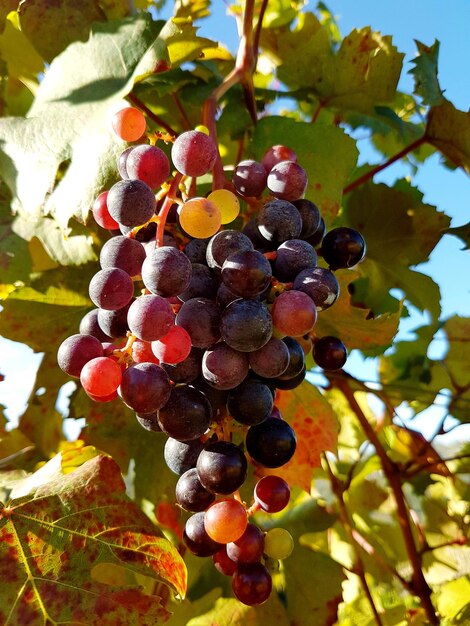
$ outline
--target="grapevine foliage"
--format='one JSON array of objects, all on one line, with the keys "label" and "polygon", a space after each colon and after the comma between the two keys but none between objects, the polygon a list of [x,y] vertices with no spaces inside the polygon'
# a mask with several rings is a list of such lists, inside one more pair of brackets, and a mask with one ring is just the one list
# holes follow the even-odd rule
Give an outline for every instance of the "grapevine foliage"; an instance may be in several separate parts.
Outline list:
[{"label": "grapevine foliage", "polygon": [[[128,2],[92,0],[81,3],[23,0],[6,2],[0,9],[1,110],[0,127],[0,319],[2,336],[44,353],[28,403],[15,429],[2,417],[0,431],[1,622],[6,624],[55,623],[152,624],[167,620],[176,626],[267,624],[338,625],[469,624],[470,617],[467,546],[469,445],[447,452],[437,445],[449,422],[443,420],[430,441],[395,418],[403,401],[414,416],[443,401],[455,428],[468,421],[470,397],[469,317],[441,318],[440,286],[414,266],[425,263],[443,237],[458,236],[468,248],[469,226],[452,224],[445,212],[428,204],[412,179],[376,184],[373,177],[383,167],[371,162],[358,167],[357,128],[367,132],[384,166],[401,158],[413,172],[436,151],[442,156],[442,167],[470,169],[470,115],[448,101],[438,79],[439,43],[417,43],[417,56],[413,62],[414,94],[397,90],[404,59],[389,36],[374,32],[366,25],[343,37],[325,4],[299,13],[302,2],[233,1],[229,11],[244,35],[235,56],[221,42],[199,37],[197,25],[211,14],[210,0],[175,1],[171,20],[154,19],[165,2],[139,1],[130,15]],[[294,537],[294,551],[272,575],[274,593],[259,607],[244,606],[233,597],[229,581],[204,560],[185,552],[181,538],[188,515],[175,504],[175,476],[164,462],[164,437],[143,430],[120,400],[95,404],[79,386],[70,392],[68,376],[57,367],[57,348],[92,307],[87,286],[99,269],[98,254],[111,235],[97,225],[90,212],[95,198],[118,181],[117,160],[128,144],[111,131],[111,113],[128,102],[146,114],[147,143],[158,145],[169,158],[173,139],[203,123],[216,140],[222,160],[214,165],[213,180],[224,180],[242,158],[260,161],[271,146],[284,145],[294,150],[309,179],[304,197],[317,204],[328,228],[347,227],[361,231],[367,243],[367,257],[354,268],[337,270],[341,293],[331,310],[319,314],[313,337],[335,336],[366,357],[378,357],[379,384],[371,387],[358,370],[326,372],[318,388],[306,382],[277,396],[276,405],[298,436],[296,455],[281,469],[252,469],[240,496],[249,501],[256,480],[264,473],[282,476],[292,488],[289,506],[273,516],[257,510],[252,519],[264,531],[282,526]],[[429,315],[430,323],[414,331],[414,340],[393,341],[410,305]],[[438,332],[448,345],[441,358],[430,357],[429,346]],[[83,424],[78,441],[67,441],[66,417]],[[198,197],[210,192],[211,176],[197,178]],[[307,357],[308,370],[319,373],[312,356]],[[286,109],[277,104],[281,86]]]}]

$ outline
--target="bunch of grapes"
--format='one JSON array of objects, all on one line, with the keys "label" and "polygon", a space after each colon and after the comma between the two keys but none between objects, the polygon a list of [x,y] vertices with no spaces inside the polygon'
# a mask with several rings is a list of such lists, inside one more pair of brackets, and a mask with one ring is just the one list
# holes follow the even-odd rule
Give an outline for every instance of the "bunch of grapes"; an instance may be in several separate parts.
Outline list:
[{"label": "bunch of grapes", "polygon": [[[112,235],[100,251],[101,270],[90,280],[89,295],[96,307],[83,317],[78,333],[64,340],[58,351],[59,366],[71,376],[79,378],[84,391],[96,402],[108,402],[118,396],[146,430],[166,433],[165,462],[178,477],[175,501],[189,514],[182,538],[189,551],[201,557],[212,556],[216,569],[232,578],[233,592],[242,603],[255,606],[270,597],[272,564],[290,555],[293,539],[282,527],[265,532],[248,520],[255,511],[279,512],[289,503],[290,486],[271,471],[283,466],[295,455],[296,435],[275,405],[277,391],[294,389],[306,375],[305,354],[311,351],[316,364],[329,371],[342,368],[348,353],[340,338],[314,336],[317,314],[330,308],[339,296],[339,285],[333,270],[352,267],[363,258],[366,243],[357,231],[342,227],[325,232],[325,224],[316,205],[304,197],[308,179],[294,152],[286,146],[274,146],[266,152],[261,162],[246,160],[236,165],[231,182],[203,197],[195,193],[197,177],[210,173],[218,158],[217,145],[202,128],[172,138],[171,162],[163,150],[149,142],[132,145],[121,154],[117,165],[121,180],[98,196],[92,209],[95,220]],[[129,106],[113,118],[114,131],[126,141],[140,141],[145,131],[145,117]],[[250,505],[243,503],[238,492],[246,480],[249,461],[259,478]],[[317,264],[320,255],[326,268]]]}]

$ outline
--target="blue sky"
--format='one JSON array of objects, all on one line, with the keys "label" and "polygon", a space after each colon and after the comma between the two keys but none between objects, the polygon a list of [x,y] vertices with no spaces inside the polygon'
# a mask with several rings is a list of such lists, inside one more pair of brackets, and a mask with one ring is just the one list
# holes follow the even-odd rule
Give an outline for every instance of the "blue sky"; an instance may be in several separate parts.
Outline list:
[{"label": "blue sky", "polygon": [[[377,0],[332,0],[326,4],[337,18],[343,36],[355,28],[369,25],[383,34],[393,35],[393,42],[406,57],[399,87],[410,92],[413,84],[412,77],[406,73],[416,52],[415,38],[430,46],[437,38],[440,42],[439,79],[446,96],[460,109],[468,110],[470,90],[470,73],[468,69],[470,58],[470,0],[406,0],[383,1]],[[461,251],[462,241],[447,235],[432,254],[431,262],[418,269],[430,274],[440,285],[443,297],[443,316],[447,317],[453,314],[470,315],[470,298],[469,291],[470,261],[469,254]],[[461,171],[448,171],[439,164],[439,156],[435,155],[427,161],[413,181],[424,193],[424,201],[435,205],[452,217],[452,226],[458,226],[470,220],[470,187],[468,177]],[[7,380],[0,384],[0,403],[7,405],[7,416],[14,418],[23,411],[40,357],[26,347],[6,341],[0,341],[0,371],[8,375]],[[214,0],[213,16],[202,25],[200,33],[215,39],[220,38],[230,49],[235,50],[238,39],[234,20],[226,16],[226,4],[220,0]],[[378,175],[375,180],[389,183],[411,172],[399,163]],[[426,317],[416,313],[404,325],[404,332],[427,321]],[[361,366],[367,377],[373,376],[374,363],[370,362]],[[372,154],[366,149],[361,158],[370,159]],[[350,366],[355,368],[360,362],[353,358]],[[442,350],[442,343],[436,343],[436,351]],[[306,7],[311,10],[316,4],[311,3]]]}]

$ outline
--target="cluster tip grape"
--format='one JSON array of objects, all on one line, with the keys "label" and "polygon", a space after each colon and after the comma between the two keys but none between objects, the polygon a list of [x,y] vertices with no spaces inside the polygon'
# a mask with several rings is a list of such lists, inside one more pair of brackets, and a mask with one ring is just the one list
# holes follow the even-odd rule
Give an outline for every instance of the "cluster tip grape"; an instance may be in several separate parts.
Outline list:
[{"label": "cluster tip grape", "polygon": [[[100,254],[100,269],[90,281],[89,294],[95,307],[82,318],[78,333],[64,340],[58,351],[58,366],[72,377],[79,378],[85,394],[99,403],[119,399],[133,411],[141,427],[167,436],[163,460],[178,477],[175,490],[176,502],[187,515],[183,535],[184,546],[196,556],[212,558],[217,571],[232,577],[233,594],[245,605],[259,605],[268,599],[272,589],[272,564],[288,557],[294,546],[292,536],[283,528],[272,528],[266,533],[253,521],[255,512],[277,513],[289,505],[290,485],[275,472],[294,458],[297,435],[276,406],[277,393],[300,386],[306,375],[305,355],[311,350],[315,364],[328,371],[343,368],[348,351],[338,336],[315,336],[316,319],[337,302],[340,287],[334,271],[355,266],[365,255],[365,242],[359,232],[343,226],[328,231],[316,205],[304,197],[309,180],[293,149],[282,145],[271,146],[260,161],[246,159],[237,164],[228,187],[197,196],[197,178],[213,170],[219,149],[204,126],[176,136],[170,151],[144,142],[125,148],[116,165],[121,180],[97,196],[91,211],[97,224],[111,233]],[[111,127],[120,138],[128,142],[142,142],[146,131],[146,117],[137,109],[128,106],[115,114]],[[238,491],[245,484],[250,464],[258,477],[250,504],[242,502]]]}]

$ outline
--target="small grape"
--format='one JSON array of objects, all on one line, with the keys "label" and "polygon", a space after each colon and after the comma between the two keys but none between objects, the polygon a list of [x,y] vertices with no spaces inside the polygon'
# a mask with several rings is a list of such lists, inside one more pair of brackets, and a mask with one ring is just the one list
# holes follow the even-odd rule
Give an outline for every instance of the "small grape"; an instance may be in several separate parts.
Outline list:
[{"label": "small grape", "polygon": [[133,142],[139,140],[146,130],[146,121],[145,117],[141,111],[133,107],[124,107],[113,115],[111,122],[112,128],[116,135],[125,141]]},{"label": "small grape", "polygon": [[219,189],[212,192],[208,195],[207,199],[215,204],[219,208],[221,215],[221,224],[227,224],[233,221],[238,215],[240,211],[240,203],[237,197],[231,191],[224,189]]},{"label": "small grape", "polygon": [[323,369],[331,371],[341,369],[347,361],[347,350],[343,342],[339,338],[332,336],[325,336],[315,341],[313,348],[313,357],[316,364]]},{"label": "small grape", "polygon": [[324,259],[330,265],[331,269],[346,268],[351,268],[361,261],[365,254],[366,248],[364,239],[359,232],[351,228],[344,227],[340,227],[331,230],[323,238],[321,251]]},{"label": "small grape", "polygon": [[286,558],[291,554],[294,547],[294,541],[291,534],[283,528],[273,528],[266,533],[264,547],[264,553],[270,558],[277,560],[282,560]]},{"label": "small grape", "polygon": [[210,237],[218,231],[222,222],[222,218],[220,210],[217,205],[205,198],[196,197],[189,200],[178,208],[179,223],[181,227],[190,237],[201,238],[205,238]]},{"label": "small grape", "polygon": [[211,137],[204,133],[196,130],[191,130],[183,133],[176,138],[173,144],[171,152],[171,157],[175,166],[178,171],[187,176],[196,177],[204,175],[212,169],[215,163],[218,153],[216,144]]},{"label": "small grape", "polygon": [[272,590],[272,580],[268,570],[262,563],[250,563],[239,565],[232,578],[232,590],[239,601],[249,606],[254,606],[262,604],[269,598]]},{"label": "small grape", "polygon": [[204,526],[207,533],[214,541],[224,544],[237,540],[242,536],[246,528],[248,521],[245,507],[238,500],[232,499],[218,500],[208,507],[204,515]]}]

